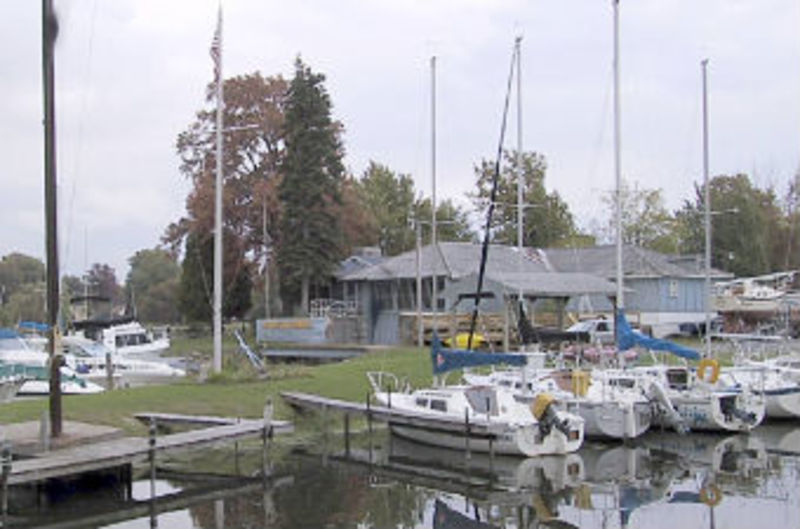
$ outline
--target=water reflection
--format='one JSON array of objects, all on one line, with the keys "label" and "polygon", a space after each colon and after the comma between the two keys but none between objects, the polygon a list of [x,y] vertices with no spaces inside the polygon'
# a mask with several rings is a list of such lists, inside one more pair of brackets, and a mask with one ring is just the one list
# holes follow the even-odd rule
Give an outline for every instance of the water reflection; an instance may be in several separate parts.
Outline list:
[{"label": "water reflection", "polygon": [[202,452],[191,461],[171,462],[172,473],[159,472],[153,492],[147,479],[136,480],[130,490],[110,488],[103,494],[77,494],[50,499],[43,505],[21,502],[11,505],[11,525],[30,527],[106,527],[121,528],[174,527],[213,529],[225,527],[272,528],[462,528],[614,528],[671,527],[694,528],[719,527],[796,527],[800,521],[799,465],[800,459],[800,429],[785,424],[763,426],[749,435],[674,434],[670,432],[652,432],[631,445],[588,444],[574,455],[524,459],[473,454],[468,461],[462,452],[426,446],[382,433],[371,439],[353,439],[344,450],[344,442],[308,447],[275,461],[270,478],[263,478],[259,449],[236,456],[235,470],[222,467],[231,454]]}]

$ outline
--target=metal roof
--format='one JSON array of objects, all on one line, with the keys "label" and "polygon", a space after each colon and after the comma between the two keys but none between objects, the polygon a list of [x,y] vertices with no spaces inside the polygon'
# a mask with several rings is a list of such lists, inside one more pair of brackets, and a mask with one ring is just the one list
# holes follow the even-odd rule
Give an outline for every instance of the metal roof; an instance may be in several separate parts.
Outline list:
[{"label": "metal roof", "polygon": [[521,288],[523,295],[547,297],[569,297],[588,294],[616,296],[616,287],[614,283],[594,275],[579,273],[569,273],[555,272],[518,274],[520,273],[499,273],[489,272],[488,277],[504,286],[511,292],[518,292]]},{"label": "metal roof", "polygon": [[[421,253],[420,276],[431,277],[434,271],[440,276],[447,276],[454,279],[461,278],[473,273],[477,273],[481,255],[481,245],[463,242],[440,242],[437,251],[430,245],[423,247]],[[517,273],[521,262],[523,274],[549,272],[550,268],[545,256],[539,250],[528,248],[524,249],[520,261],[520,253],[516,247],[501,245],[490,245],[487,260],[486,270],[495,273]],[[416,278],[416,251],[413,250],[385,260],[371,267],[355,271],[340,278],[344,281],[356,281],[360,280],[373,281]]]},{"label": "metal roof", "polygon": [[[704,273],[701,259],[698,264],[698,259],[664,254],[644,248],[632,246],[623,246],[623,274],[627,276],[650,277],[701,277]],[[547,249],[543,251],[556,270],[564,272],[581,272],[608,278],[613,278],[616,274],[616,245],[601,245],[593,247],[569,249]],[[728,273],[712,269],[711,276],[716,278],[731,277]]]}]

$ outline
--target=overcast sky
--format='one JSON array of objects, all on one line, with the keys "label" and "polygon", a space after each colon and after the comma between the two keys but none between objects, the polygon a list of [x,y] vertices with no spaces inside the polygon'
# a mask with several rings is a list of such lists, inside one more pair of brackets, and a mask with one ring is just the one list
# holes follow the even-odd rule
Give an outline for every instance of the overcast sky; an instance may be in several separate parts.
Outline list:
[{"label": "overcast sky", "polygon": [[[314,70],[326,74],[334,115],[345,127],[346,167],[358,176],[372,159],[414,176],[418,191],[430,196],[430,56],[437,55],[437,195],[467,204],[463,194],[474,187],[473,164],[495,154],[514,35],[523,34],[523,149],[542,152],[548,160],[547,187],[559,191],[583,227],[608,216],[599,198],[613,188],[612,0],[283,0],[228,0],[224,2],[224,67],[226,77],[255,71],[291,77],[294,58],[299,54]],[[61,21],[56,53],[60,251],[63,273],[80,274],[94,262],[109,263],[124,282],[128,259],[139,249],[156,247],[166,225],[182,216],[188,186],[179,173],[174,139],[203,104],[203,89],[213,73],[208,50],[216,21],[217,0],[54,0]],[[759,186],[774,185],[781,193],[800,165],[800,3],[792,0],[621,0],[622,158],[624,178],[643,188],[661,188],[671,210],[693,195],[693,183],[702,180],[700,60],[709,58],[711,175],[747,172]],[[0,255],[18,251],[44,258],[40,1],[0,0],[0,140],[4,163],[0,173]],[[516,147],[516,128],[510,128],[506,146]]]}]

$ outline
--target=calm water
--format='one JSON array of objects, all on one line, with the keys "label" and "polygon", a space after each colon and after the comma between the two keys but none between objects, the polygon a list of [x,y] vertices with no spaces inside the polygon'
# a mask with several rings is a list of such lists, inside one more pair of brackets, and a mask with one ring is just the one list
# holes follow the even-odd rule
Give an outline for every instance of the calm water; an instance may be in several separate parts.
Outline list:
[{"label": "calm water", "polygon": [[346,457],[339,437],[292,454],[271,455],[273,479],[262,479],[263,462],[259,446],[193,453],[179,460],[159,461],[159,467],[170,467],[151,481],[145,468],[129,489],[109,483],[92,483],[93,491],[77,492],[73,486],[50,492],[46,499],[18,498],[10,505],[10,525],[30,527],[185,528],[437,528],[634,528],[669,527],[692,528],[779,528],[800,526],[800,428],[785,424],[763,426],[749,436],[651,434],[633,446],[593,444],[570,456],[532,459],[494,458],[476,455],[467,463],[462,453],[428,447],[376,432],[371,445],[363,437]]}]

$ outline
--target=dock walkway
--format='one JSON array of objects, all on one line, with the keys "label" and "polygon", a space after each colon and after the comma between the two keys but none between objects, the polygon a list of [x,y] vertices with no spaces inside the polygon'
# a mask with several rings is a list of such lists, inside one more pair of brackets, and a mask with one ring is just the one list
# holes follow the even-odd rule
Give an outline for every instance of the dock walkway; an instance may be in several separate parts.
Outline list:
[{"label": "dock walkway", "polygon": [[[7,485],[17,485],[101,470],[133,463],[147,458],[151,452],[150,438],[128,437],[50,451],[34,458],[13,461],[7,480]],[[244,420],[239,422],[155,437],[154,453],[158,453],[195,448],[216,443],[221,441],[254,437],[265,434],[265,422],[260,420]],[[281,431],[287,431],[287,424],[283,421],[273,421],[272,425]]]}]

